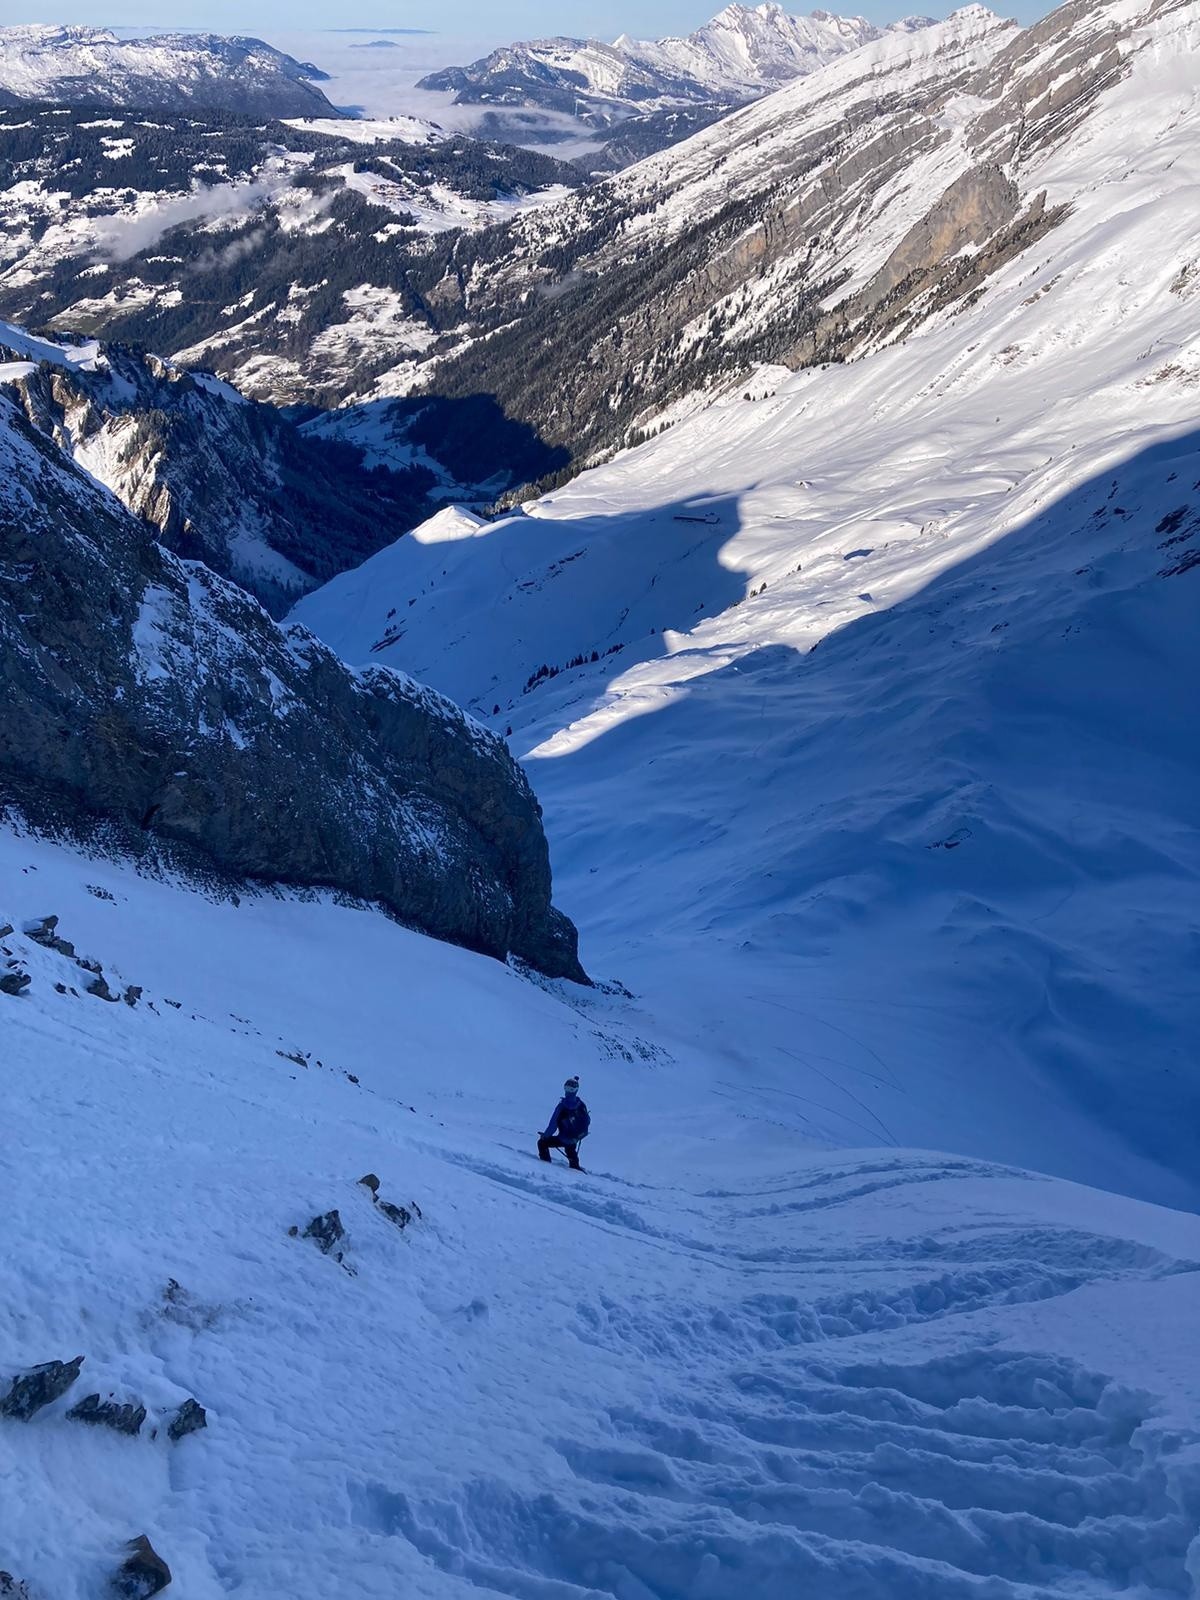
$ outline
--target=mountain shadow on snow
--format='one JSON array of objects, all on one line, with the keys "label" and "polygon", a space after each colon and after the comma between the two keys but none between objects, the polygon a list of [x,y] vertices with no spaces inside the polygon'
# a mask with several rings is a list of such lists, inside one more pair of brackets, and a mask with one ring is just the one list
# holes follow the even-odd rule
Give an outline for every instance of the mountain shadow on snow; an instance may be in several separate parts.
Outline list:
[{"label": "mountain shadow on snow", "polygon": [[[1026,1096],[1041,1166],[1095,1183],[1099,1174],[1081,1136],[1063,1141],[1058,1128],[1119,1126],[1128,1154],[1120,1185],[1163,1203],[1195,1207],[1200,1092],[1192,1068],[1200,1015],[1192,974],[1198,948],[1200,771],[1194,728],[1200,649],[1195,613],[1200,573],[1200,430],[1154,444],[1060,496],[983,551],[946,570],[909,598],[842,625],[805,653],[774,643],[687,678],[686,692],[648,701],[642,714],[598,723],[593,736],[531,763],[556,827],[605,885],[611,872],[644,856],[646,831],[669,826],[673,918],[690,917],[710,940],[736,935],[750,988],[773,959],[832,975],[848,943],[866,990],[828,1011],[886,1060],[897,1084],[921,1085],[933,1068],[978,1096],[990,1081],[1009,1105]],[[579,708],[545,707],[548,725],[586,715],[602,696],[581,672],[571,689],[545,689]],[[803,1064],[816,1025],[811,998],[778,1042]],[[868,1101],[885,1123],[909,1113],[887,1088]],[[729,772],[744,769],[752,745],[754,775],[730,805]],[[585,894],[574,910],[586,921],[598,911]]]}]

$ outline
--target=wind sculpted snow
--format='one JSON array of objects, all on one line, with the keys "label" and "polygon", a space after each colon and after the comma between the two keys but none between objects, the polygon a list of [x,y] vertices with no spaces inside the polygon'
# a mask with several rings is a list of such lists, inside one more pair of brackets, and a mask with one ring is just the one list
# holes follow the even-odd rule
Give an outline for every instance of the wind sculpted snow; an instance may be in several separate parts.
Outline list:
[{"label": "wind sculpted snow", "polygon": [[[25,997],[1,996],[5,1042],[7,1243],[0,1265],[0,1380],[50,1357],[85,1356],[73,1388],[25,1422],[0,1417],[6,1567],[39,1595],[88,1600],[105,1591],[125,1540],[145,1530],[183,1594],[457,1600],[489,1593],[517,1600],[789,1600],[802,1588],[831,1600],[881,1593],[910,1600],[1045,1600],[1072,1595],[1185,1596],[1195,1570],[1200,1402],[1189,1333],[1200,1310],[1200,1223],[1194,1218],[968,1158],[872,1147],[823,1153],[742,1079],[729,1097],[695,1050],[668,1039],[648,1002],[542,983],[322,897],[216,898],[6,831],[0,835],[1,943],[32,977]],[[580,1073],[594,1120],[585,1175],[541,1166],[531,1147],[567,1064]],[[73,1402],[92,1390],[148,1411],[134,1438],[67,1418]],[[20,931],[53,912],[64,937],[133,1005],[84,993],[78,961]],[[336,1259],[300,1233],[334,1207],[344,1230]],[[206,1427],[174,1443],[165,1425],[191,1397],[206,1409]],[[358,1179],[369,1172],[413,1220],[400,1232]]]}]

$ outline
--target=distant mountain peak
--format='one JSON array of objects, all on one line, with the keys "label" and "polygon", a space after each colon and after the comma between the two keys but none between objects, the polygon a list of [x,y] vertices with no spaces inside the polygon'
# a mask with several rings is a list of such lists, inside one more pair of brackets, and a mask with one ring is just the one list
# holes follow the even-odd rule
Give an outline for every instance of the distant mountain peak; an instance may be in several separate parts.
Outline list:
[{"label": "distant mountain peak", "polygon": [[[563,37],[512,43],[466,66],[448,68],[421,79],[420,89],[454,92],[457,103],[491,107],[490,117],[502,120],[499,106],[528,109],[574,118],[586,128],[611,132],[618,124],[641,129],[640,153],[664,147],[716,115],[752,100],[884,36],[885,31],[862,16],[842,16],[822,9],[796,16],[775,0],[749,5],[734,1],[689,35],[646,40],[624,33],[611,43]],[[910,18],[898,26],[907,31],[927,25],[927,19]],[[522,133],[522,118],[511,118],[510,136]]]},{"label": "distant mountain peak", "polygon": [[122,39],[108,29],[82,25],[30,24],[0,28],[0,95],[26,101],[168,111],[233,111],[268,117],[337,116],[338,112],[311,81],[325,74],[256,38],[205,33],[170,32],[140,39]]}]

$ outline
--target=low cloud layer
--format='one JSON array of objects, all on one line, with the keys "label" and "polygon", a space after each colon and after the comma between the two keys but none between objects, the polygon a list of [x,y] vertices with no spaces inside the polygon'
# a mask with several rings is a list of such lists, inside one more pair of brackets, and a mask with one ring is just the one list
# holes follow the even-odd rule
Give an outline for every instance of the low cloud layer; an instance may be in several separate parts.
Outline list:
[{"label": "low cloud layer", "polygon": [[282,185],[257,180],[245,183],[211,186],[165,201],[149,210],[130,216],[118,216],[107,219],[98,246],[98,256],[109,261],[125,261],[149,248],[170,229],[188,222],[206,221],[253,213],[272,198]]}]

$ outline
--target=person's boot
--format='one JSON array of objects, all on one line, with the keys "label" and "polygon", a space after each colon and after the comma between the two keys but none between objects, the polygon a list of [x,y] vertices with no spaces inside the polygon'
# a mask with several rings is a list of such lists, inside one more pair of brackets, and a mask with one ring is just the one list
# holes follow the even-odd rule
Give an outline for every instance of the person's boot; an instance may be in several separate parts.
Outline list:
[{"label": "person's boot", "polygon": [[540,1159],[545,1162],[550,1163],[551,1159],[550,1151],[544,1140],[539,1139],[538,1144],[538,1154]]},{"label": "person's boot", "polygon": [[569,1166],[574,1170],[581,1170],[577,1149],[572,1148],[566,1151]]}]

